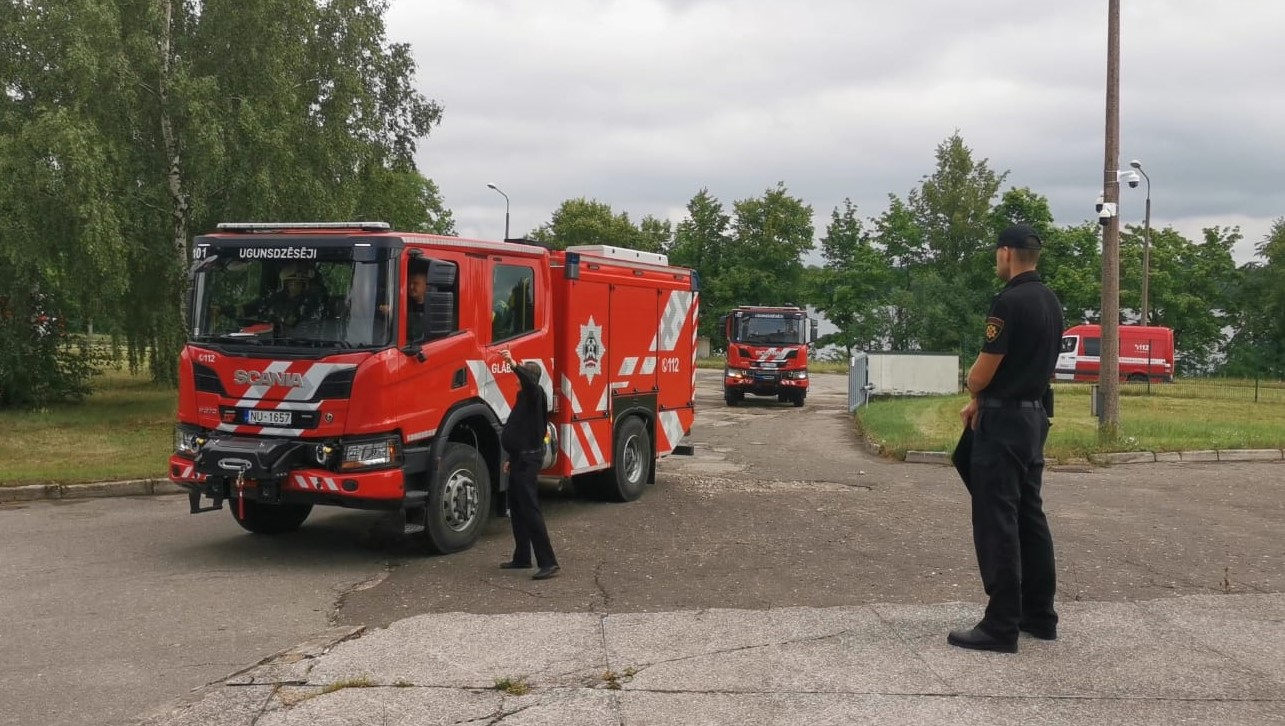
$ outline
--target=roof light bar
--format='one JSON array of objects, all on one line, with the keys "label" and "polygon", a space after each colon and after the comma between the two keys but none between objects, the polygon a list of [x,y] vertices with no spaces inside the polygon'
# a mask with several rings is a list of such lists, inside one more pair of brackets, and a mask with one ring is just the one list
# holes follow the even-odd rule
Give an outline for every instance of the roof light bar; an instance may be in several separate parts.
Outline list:
[{"label": "roof light bar", "polygon": [[387,231],[391,229],[389,223],[383,222],[360,221],[360,222],[247,222],[218,223],[217,230],[227,232],[263,232],[304,229],[309,230],[350,230],[373,231]]}]

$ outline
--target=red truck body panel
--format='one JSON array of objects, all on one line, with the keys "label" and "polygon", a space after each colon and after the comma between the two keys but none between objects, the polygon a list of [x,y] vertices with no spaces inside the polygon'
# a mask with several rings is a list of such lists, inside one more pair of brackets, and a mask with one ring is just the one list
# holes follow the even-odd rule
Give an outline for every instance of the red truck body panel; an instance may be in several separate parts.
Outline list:
[{"label": "red truck body panel", "polygon": [[[1172,328],[1152,326],[1122,326],[1120,330],[1119,367],[1122,380],[1171,382],[1174,374],[1174,340]],[[1096,324],[1076,325],[1064,331],[1061,350],[1055,372],[1055,381],[1097,382],[1100,378],[1100,358],[1101,326]]]}]

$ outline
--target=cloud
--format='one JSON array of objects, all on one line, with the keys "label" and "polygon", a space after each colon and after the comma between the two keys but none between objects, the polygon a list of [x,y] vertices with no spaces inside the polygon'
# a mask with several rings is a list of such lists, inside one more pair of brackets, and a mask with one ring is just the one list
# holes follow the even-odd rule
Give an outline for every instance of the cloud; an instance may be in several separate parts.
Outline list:
[{"label": "cloud", "polygon": [[[493,238],[503,234],[503,199],[484,186],[493,181],[511,197],[514,233],[542,225],[564,198],[597,198],[638,219],[650,213],[677,221],[690,196],[706,187],[726,204],[758,193],[780,181],[814,207],[820,225],[846,196],[867,216],[883,211],[888,193],[903,195],[934,168],[934,147],[958,128],[976,156],[1011,174],[1008,182],[1045,194],[1061,224],[1088,219],[1103,176],[1106,4],[979,0],[972,3],[726,0],[549,0],[538,4],[513,0],[392,0],[388,16],[390,38],[411,44],[419,65],[418,88],[446,106],[443,124],[421,143],[418,163],[439,184],[464,235]],[[1122,18],[1121,167],[1139,157],[1152,177],[1153,225],[1242,224],[1248,240],[1262,238],[1272,218],[1285,214],[1285,140],[1275,127],[1285,115],[1285,96],[1279,92],[1278,28],[1285,27],[1285,4],[1230,0],[1217,5],[1191,0],[1130,0]],[[1125,190],[1124,209],[1141,221],[1141,190]]]}]

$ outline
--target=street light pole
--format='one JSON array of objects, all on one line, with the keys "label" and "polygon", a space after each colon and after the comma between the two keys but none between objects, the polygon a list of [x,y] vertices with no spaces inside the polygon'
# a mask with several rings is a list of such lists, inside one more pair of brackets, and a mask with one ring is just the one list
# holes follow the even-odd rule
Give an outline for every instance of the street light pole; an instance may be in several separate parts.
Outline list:
[{"label": "street light pole", "polygon": [[1143,267],[1141,311],[1141,322],[1143,326],[1149,325],[1149,263],[1150,233],[1151,200],[1150,187],[1150,179],[1139,160],[1133,160],[1129,164],[1143,175],[1147,185],[1145,209],[1144,234]]},{"label": "street light pole", "polygon": [[487,187],[499,193],[504,197],[506,202],[505,223],[505,229],[504,238],[505,240],[509,239],[510,227],[509,229],[510,211],[510,205],[509,198],[495,183],[488,183]]}]

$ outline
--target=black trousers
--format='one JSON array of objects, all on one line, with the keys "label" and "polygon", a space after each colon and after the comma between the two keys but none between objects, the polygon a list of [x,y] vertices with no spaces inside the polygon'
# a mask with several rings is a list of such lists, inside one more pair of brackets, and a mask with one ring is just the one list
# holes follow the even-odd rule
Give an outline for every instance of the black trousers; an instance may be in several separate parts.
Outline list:
[{"label": "black trousers", "polygon": [[1044,410],[1029,408],[982,408],[974,437],[971,461],[971,484],[973,536],[982,580],[989,601],[980,629],[1000,639],[1016,639],[1020,620],[1036,626],[1055,626],[1058,618],[1053,606],[1056,582],[1053,542],[1042,504],[1043,449],[1050,425]]},{"label": "black trousers", "polygon": [[510,462],[508,493],[508,502],[515,545],[512,560],[516,563],[530,565],[533,550],[536,563],[541,568],[557,564],[540,508],[538,497],[538,476],[543,452],[534,454],[512,455]]}]

